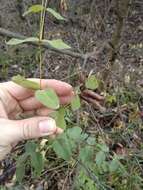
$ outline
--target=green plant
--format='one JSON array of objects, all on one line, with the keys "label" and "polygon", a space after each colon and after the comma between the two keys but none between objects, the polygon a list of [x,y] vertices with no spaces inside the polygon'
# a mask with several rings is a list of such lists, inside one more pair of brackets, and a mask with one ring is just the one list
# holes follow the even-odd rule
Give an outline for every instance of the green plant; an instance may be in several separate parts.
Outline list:
[{"label": "green plant", "polygon": [[[124,190],[141,190],[143,184],[141,170],[142,155],[141,151],[133,152],[131,147],[130,149],[130,139],[133,138],[136,128],[141,134],[141,123],[137,118],[136,120],[127,122],[127,128],[121,127],[119,129],[111,125],[109,129],[105,129],[105,133],[100,127],[100,122],[104,122],[107,117],[114,116],[106,120],[111,120],[110,124],[114,123],[116,119],[124,116],[119,106],[112,109],[112,106],[119,104],[123,105],[132,102],[136,103],[138,98],[131,92],[126,89],[121,89],[120,93],[113,90],[107,93],[105,92],[106,95],[105,102],[110,108],[109,110],[101,112],[88,109],[89,115],[84,116],[83,112],[81,117],[78,109],[81,108],[81,100],[82,90],[88,89],[88,93],[90,102],[93,103],[100,108],[96,101],[92,101],[93,93],[97,91],[100,87],[100,82],[95,75],[89,75],[82,86],[75,87],[75,96],[70,105],[60,106],[58,97],[52,89],[48,89],[42,90],[40,84],[31,81],[22,76],[19,75],[12,78],[14,82],[26,88],[34,90],[36,99],[41,102],[45,106],[55,111],[51,115],[56,121],[58,126],[64,129],[64,133],[60,135],[52,141],[45,139],[41,141],[28,141],[24,147],[23,154],[17,159],[16,157],[17,162],[16,173],[17,179],[20,183],[25,180],[27,172],[31,177],[33,179],[39,177],[43,178],[44,170],[50,162],[46,156],[50,153],[54,156],[56,165],[62,162],[67,164],[70,169],[74,171],[75,176],[73,177],[74,189],[81,190],[105,190],[109,189]],[[66,19],[54,10],[46,7],[47,1],[42,1],[42,5],[35,5],[29,8],[24,14],[24,16],[34,13],[41,13],[40,20],[40,29],[38,37],[32,37],[22,40],[16,39],[12,39],[6,44],[11,45],[19,45],[25,43],[32,42],[38,44],[39,48],[39,57],[40,79],[42,78],[42,49],[41,45],[45,43],[56,49],[67,49],[71,48],[60,39],[46,40],[43,36],[45,16],[46,12],[62,22]],[[126,147],[120,147],[121,153],[112,147],[116,141],[126,142]],[[87,122],[89,126],[94,127],[94,134],[86,133]],[[79,115],[78,121],[75,120],[75,114]],[[126,114],[131,113],[127,106]],[[102,125],[106,128],[106,123]],[[132,105],[129,106],[134,110]],[[93,113],[93,117],[89,116]],[[87,114],[87,109],[85,113]]]}]

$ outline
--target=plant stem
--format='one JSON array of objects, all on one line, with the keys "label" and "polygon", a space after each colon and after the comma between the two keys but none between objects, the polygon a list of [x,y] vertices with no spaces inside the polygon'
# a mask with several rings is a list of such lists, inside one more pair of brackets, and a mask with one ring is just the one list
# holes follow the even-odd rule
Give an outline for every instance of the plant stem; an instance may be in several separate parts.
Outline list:
[{"label": "plant stem", "polygon": [[42,6],[44,7],[42,11],[41,10],[40,21],[40,27],[39,42],[39,48],[40,52],[39,59],[39,63],[40,77],[40,90],[41,88],[42,74],[42,52],[41,43],[43,38],[44,30],[45,16],[46,14],[47,0],[43,1],[45,0],[42,0]]}]

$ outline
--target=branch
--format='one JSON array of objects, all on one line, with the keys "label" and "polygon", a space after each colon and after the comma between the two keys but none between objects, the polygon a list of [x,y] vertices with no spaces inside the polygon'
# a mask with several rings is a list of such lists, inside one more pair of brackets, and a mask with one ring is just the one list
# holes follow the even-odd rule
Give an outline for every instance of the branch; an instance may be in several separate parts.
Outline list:
[{"label": "branch", "polygon": [[[58,53],[63,54],[74,57],[84,59],[87,57],[87,54],[83,54],[75,52],[68,50],[59,50],[55,48],[54,48],[51,46],[47,44],[41,43],[41,46],[47,49],[54,51]],[[11,38],[16,38],[21,39],[23,40],[27,38],[27,36],[22,35],[18,33],[15,33],[0,27],[0,35],[5,36]],[[38,46],[39,44],[35,42],[28,42],[28,44],[30,44]],[[91,55],[88,53],[89,55],[88,57]]]}]

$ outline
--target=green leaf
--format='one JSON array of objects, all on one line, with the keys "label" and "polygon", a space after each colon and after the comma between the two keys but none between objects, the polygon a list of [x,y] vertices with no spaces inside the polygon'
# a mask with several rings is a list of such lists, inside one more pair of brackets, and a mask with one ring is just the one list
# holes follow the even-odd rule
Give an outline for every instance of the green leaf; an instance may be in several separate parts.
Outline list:
[{"label": "green leaf", "polygon": [[30,7],[29,8],[29,9],[22,15],[25,16],[31,13],[38,13],[44,10],[44,9],[49,13],[53,15],[56,19],[61,20],[66,20],[66,19],[53,9],[51,8],[47,8],[45,9],[41,4],[38,4],[34,5]]},{"label": "green leaf", "polygon": [[117,99],[115,95],[113,95],[107,94],[106,97],[106,102],[110,103],[111,104],[117,101]]},{"label": "green leaf", "polygon": [[109,152],[109,147],[105,144],[101,144],[97,145],[103,152]]},{"label": "green leaf", "polygon": [[75,145],[73,141],[72,143],[67,137],[66,134],[62,134],[59,138],[54,141],[52,145],[53,149],[58,156],[59,157],[63,159],[68,161],[68,159],[69,161],[72,155],[72,151]]},{"label": "green leaf", "polygon": [[51,8],[49,8],[45,9],[57,19],[60,20],[67,20],[65,18],[60,15],[60,14]]},{"label": "green leaf", "polygon": [[62,39],[50,40],[44,40],[46,39],[42,40],[42,42],[46,44],[46,43],[56,49],[62,50],[65,49],[70,49],[71,47],[65,43],[64,43]]},{"label": "green leaf", "polygon": [[25,171],[25,164],[21,164],[20,166],[16,167],[16,178],[18,182],[22,182],[23,177],[24,179]]},{"label": "green leaf", "polygon": [[28,157],[28,155],[29,154],[25,153],[19,157],[16,163],[16,178],[18,182],[21,182],[25,174],[25,167],[26,163],[25,163]]},{"label": "green leaf", "polygon": [[105,153],[103,151],[99,151],[96,155],[96,163],[98,166],[102,166],[100,165],[105,161],[106,157]]},{"label": "green leaf", "polygon": [[28,42],[39,42],[39,39],[35,37],[31,37],[24,39],[25,40],[14,38],[11,39],[5,44],[10,45],[17,45]]},{"label": "green leaf", "polygon": [[85,83],[86,88],[93,90],[97,89],[99,85],[99,83],[95,75],[92,75],[88,77]]},{"label": "green leaf", "polygon": [[96,140],[95,137],[88,137],[87,142],[88,144],[92,146],[96,144]]},{"label": "green leaf", "polygon": [[32,155],[36,150],[37,146],[36,143],[28,141],[25,145],[25,150],[28,155]]},{"label": "green leaf", "polygon": [[58,109],[60,105],[58,96],[57,95],[54,90],[49,88],[50,89],[44,90],[38,90],[35,92],[35,96],[37,100],[43,104],[45,106],[51,109]]},{"label": "green leaf", "polygon": [[68,137],[74,140],[75,140],[79,139],[79,141],[81,136],[82,130],[80,127],[73,127],[69,129],[68,128],[67,133]]},{"label": "green leaf", "polygon": [[31,154],[31,164],[34,169],[36,176],[39,176],[41,173],[44,167],[44,163],[42,154],[39,152],[33,152],[35,153]]},{"label": "green leaf", "polygon": [[79,95],[75,95],[72,100],[71,103],[71,107],[73,111],[74,111],[78,110],[81,106]]},{"label": "green leaf", "polygon": [[66,129],[65,114],[65,108],[62,108],[62,107],[57,111],[56,118],[56,122],[57,126],[63,129]]},{"label": "green leaf", "polygon": [[44,8],[42,5],[38,4],[34,5],[33,5],[22,15],[25,16],[31,13],[36,13],[41,12]]},{"label": "green leaf", "polygon": [[25,153],[21,155],[18,159],[16,163],[17,168],[18,167],[25,163],[25,161],[26,161],[28,156],[30,156],[26,153]]},{"label": "green leaf", "polygon": [[[56,49],[62,50],[65,49],[70,49],[71,47],[65,43],[64,43],[62,39],[50,40],[43,39],[41,42],[42,43],[47,44]],[[35,37],[31,37],[24,39],[25,40],[14,38],[11,39],[5,44],[10,45],[18,45],[24,43],[30,42],[34,42],[39,43],[39,39]]]},{"label": "green leaf", "polygon": [[113,159],[110,163],[109,168],[110,172],[114,172],[120,167],[119,162],[117,159]]},{"label": "green leaf", "polygon": [[85,146],[85,147],[80,149],[80,153],[79,156],[80,160],[84,163],[91,163],[93,160],[93,149],[89,146]]},{"label": "green leaf", "polygon": [[12,77],[12,81],[21,86],[25,88],[26,88],[34,90],[39,90],[40,89],[40,85],[37,83],[26,79],[22,76],[21,75],[17,75],[17,76]]}]

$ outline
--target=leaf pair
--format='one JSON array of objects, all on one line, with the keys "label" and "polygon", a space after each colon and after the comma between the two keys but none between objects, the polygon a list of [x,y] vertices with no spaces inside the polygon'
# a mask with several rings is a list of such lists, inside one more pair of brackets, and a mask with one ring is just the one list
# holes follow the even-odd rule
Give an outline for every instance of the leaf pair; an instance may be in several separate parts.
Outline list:
[{"label": "leaf pair", "polygon": [[53,16],[57,19],[60,20],[66,20],[66,19],[53,9],[51,8],[46,8],[39,4],[37,4],[32,6],[22,15],[25,16],[31,13],[38,13],[44,10],[44,9]]},{"label": "leaf pair", "polygon": [[[40,43],[46,44],[52,47],[53,48],[60,50],[66,49],[70,49],[71,47],[65,43],[64,43],[62,39],[50,40],[46,40],[44,39],[40,41]],[[14,38],[10,39],[7,43],[7,45],[18,45],[24,43],[32,42],[39,43],[39,40],[37,37],[31,37],[24,39],[20,39]]]}]

